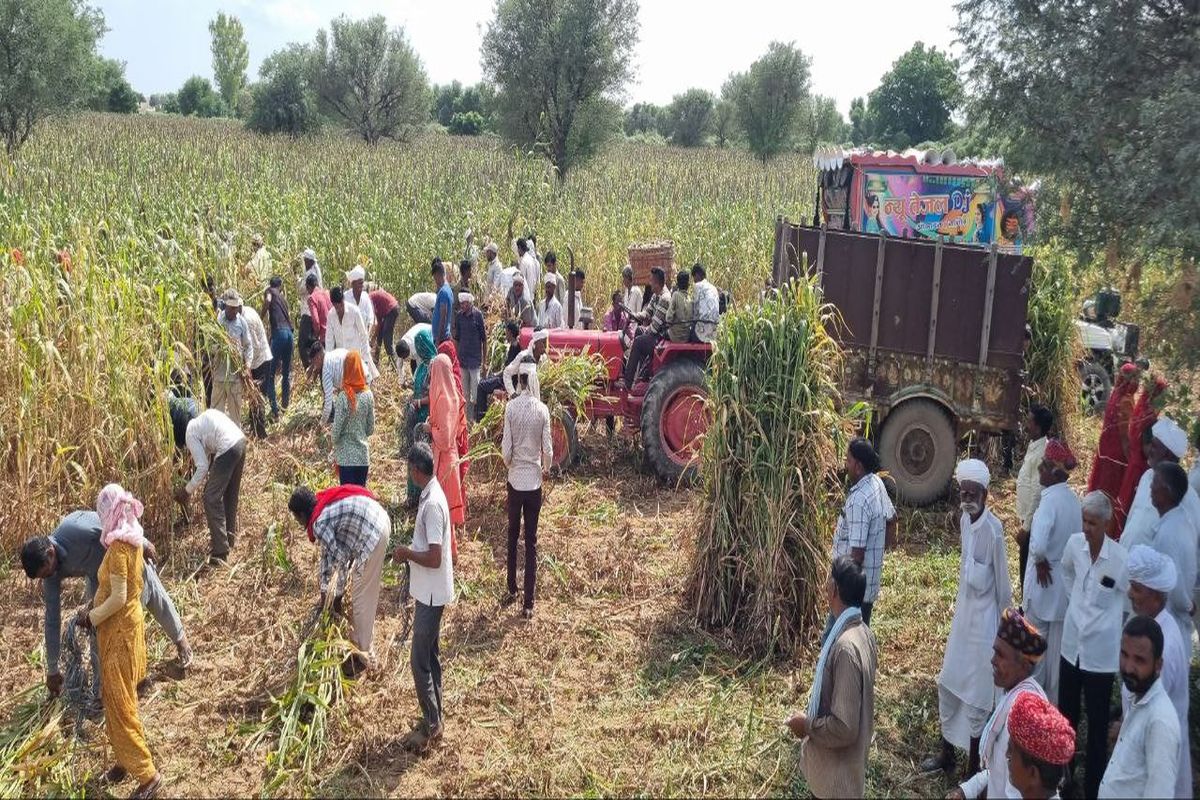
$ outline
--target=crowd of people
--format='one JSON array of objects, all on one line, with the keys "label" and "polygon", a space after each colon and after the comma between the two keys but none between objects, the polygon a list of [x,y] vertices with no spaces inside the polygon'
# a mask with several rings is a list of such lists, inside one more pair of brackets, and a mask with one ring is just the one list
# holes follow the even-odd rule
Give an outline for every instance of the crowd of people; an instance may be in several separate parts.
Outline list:
[{"label": "crowd of people", "polygon": [[[955,775],[960,751],[967,755],[963,780],[949,798],[1046,797],[1126,798],[1191,797],[1189,682],[1200,555],[1200,465],[1187,474],[1180,465],[1194,443],[1177,423],[1159,413],[1163,382],[1155,376],[1146,381],[1137,400],[1138,367],[1127,364],[1108,408],[1093,471],[1081,497],[1070,483],[1077,459],[1056,432],[1054,415],[1043,406],[1031,406],[1024,426],[1030,442],[1016,482],[1021,606],[1014,606],[1005,527],[989,506],[990,470],[983,461],[968,458],[957,465],[960,553],[956,600],[937,690],[942,746],[920,765],[922,772]],[[896,515],[879,472],[879,459],[869,443],[860,438],[850,443],[846,464],[850,485],[833,539],[833,564],[826,589],[830,611],[807,710],[789,720],[788,726],[803,742],[801,766],[817,797],[863,796],[867,751],[872,737],[877,648],[869,628],[878,597],[881,568]],[[1081,755],[1076,752],[1076,730],[1087,728]],[[1113,688],[1120,678],[1120,704],[1113,709]]]}]

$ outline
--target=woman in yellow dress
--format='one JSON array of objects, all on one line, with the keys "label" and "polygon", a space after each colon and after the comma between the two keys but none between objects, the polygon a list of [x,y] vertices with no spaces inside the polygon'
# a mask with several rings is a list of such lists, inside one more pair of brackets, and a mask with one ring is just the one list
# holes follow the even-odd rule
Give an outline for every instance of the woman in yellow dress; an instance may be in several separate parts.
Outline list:
[{"label": "woman in yellow dress", "polygon": [[107,732],[116,763],[106,775],[109,782],[117,783],[131,775],[139,782],[133,798],[152,798],[158,793],[162,782],[145,741],[145,733],[137,711],[137,685],[146,675],[147,658],[141,601],[144,565],[143,552],[144,534],[138,519],[144,510],[142,504],[118,484],[108,484],[97,498],[97,511],[102,524],[101,542],[107,550],[98,572],[98,585],[91,610],[84,606],[78,613],[78,622],[84,626],[91,625],[96,628],[100,659],[99,679]]}]

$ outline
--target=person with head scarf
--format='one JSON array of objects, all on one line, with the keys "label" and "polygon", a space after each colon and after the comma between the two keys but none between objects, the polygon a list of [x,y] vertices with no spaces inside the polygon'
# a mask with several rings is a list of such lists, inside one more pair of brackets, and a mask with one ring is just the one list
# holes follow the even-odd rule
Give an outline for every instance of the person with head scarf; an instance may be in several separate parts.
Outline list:
[{"label": "person with head scarf", "polygon": [[956,764],[956,748],[969,752],[967,775],[979,771],[979,746],[981,733],[994,705],[994,682],[989,663],[1001,610],[1012,602],[1012,588],[1008,572],[1006,542],[1002,524],[987,506],[990,472],[984,463],[976,458],[959,462],[955,472],[960,498],[960,559],[959,582],[952,621],[941,672],[937,679],[939,712],[942,735],[941,752],[921,763],[923,772],[943,771],[951,774]]},{"label": "person with head scarf", "polygon": [[837,522],[833,540],[833,557],[849,556],[863,567],[867,580],[866,594],[861,608],[863,623],[869,625],[874,603],[879,594],[885,545],[889,526],[895,517],[895,510],[882,480],[878,474],[881,467],[879,456],[870,442],[862,437],[853,439],[848,445],[845,466],[850,486]]},{"label": "person with head scarf", "polygon": [[1076,732],[1068,719],[1043,697],[1025,691],[1014,701],[1008,719],[1009,740],[1008,763],[1010,774],[1010,783],[1023,800],[1041,800],[1058,796],[1058,789],[1069,764],[1074,755]]},{"label": "person with head scarf", "polygon": [[1060,653],[1068,600],[1061,568],[1063,552],[1070,537],[1082,529],[1082,513],[1080,501],[1068,484],[1069,473],[1076,467],[1075,457],[1067,445],[1059,439],[1050,439],[1047,444],[1039,470],[1039,481],[1044,488],[1031,524],[1029,559],[1023,590],[1023,603],[1030,620],[1044,635],[1048,645],[1046,657],[1039,666],[1037,676],[1051,701],[1057,703],[1060,667]]},{"label": "person with head scarf", "polygon": [[523,588],[523,614],[526,619],[532,618],[536,588],[537,550],[537,527],[543,500],[542,482],[554,462],[549,410],[540,400],[536,363],[525,363],[520,368],[518,379],[518,394],[510,399],[505,408],[501,452],[507,471],[507,498],[506,505],[508,517],[507,566],[507,589],[506,604],[517,600],[517,549],[523,518],[525,546]]},{"label": "person with head scarf", "polygon": [[[430,408],[430,366],[437,354],[437,348],[434,343],[431,329],[421,329],[416,332],[413,338],[413,357],[417,365],[413,374],[413,385],[411,397],[406,409],[402,446],[403,451],[407,452],[415,442],[425,438],[424,425],[429,416]],[[409,507],[416,508],[420,490],[410,479],[407,483],[407,498]]]},{"label": "person with head scarf", "polygon": [[[1155,620],[1159,625],[1163,635],[1163,661],[1160,680],[1178,716],[1181,733],[1178,772],[1174,797],[1183,798],[1192,796],[1192,777],[1190,753],[1189,721],[1190,703],[1189,664],[1181,633],[1169,609],[1169,599],[1177,584],[1177,572],[1172,559],[1147,545],[1137,545],[1130,549],[1127,564],[1129,580],[1129,594],[1133,614]],[[1121,691],[1122,715],[1128,712],[1132,699],[1132,692],[1122,683]]]},{"label": "person with head scarf", "polygon": [[458,358],[457,349],[453,341],[448,341],[443,342],[438,348],[438,353],[447,357],[451,363],[451,371],[460,404],[458,419],[455,430],[454,437],[457,450],[464,508],[464,514],[467,507],[467,500],[465,486],[469,463],[467,457],[469,450],[469,427],[466,415],[466,393],[462,377],[463,370]]},{"label": "person with head scarf", "polygon": [[[31,538],[22,545],[19,558],[27,578],[41,580],[45,608],[44,621],[46,684],[51,695],[57,695],[62,690],[63,678],[59,669],[59,656],[61,639],[61,587],[64,579],[82,577],[85,582],[84,597],[90,599],[95,595],[98,585],[98,573],[107,549],[101,542],[103,528],[99,515],[93,510],[78,510],[66,515],[50,535]],[[156,556],[155,547],[146,539],[143,544],[145,554],[144,587],[140,600],[176,647],[178,664],[184,669],[192,663],[192,652],[176,607],[160,581],[152,563]],[[94,654],[93,666],[98,668],[98,654]]]},{"label": "person with head scarf", "polygon": [[1068,599],[1061,649],[1059,708],[1074,727],[1078,726],[1083,695],[1088,730],[1085,767],[1085,797],[1095,797],[1107,763],[1107,740],[1110,717],[1110,700],[1117,671],[1124,602],[1128,590],[1127,555],[1125,549],[1106,535],[1112,516],[1111,502],[1102,491],[1092,491],[1082,501],[1083,532],[1070,536],[1062,555],[1062,576]]},{"label": "person with head scarf", "polygon": [[549,342],[549,330],[539,328],[532,333],[528,347],[520,351],[516,357],[509,361],[502,372],[502,381],[506,392],[510,397],[516,394],[515,382],[520,368],[525,363],[541,364],[545,360]]},{"label": "person with head scarf", "polygon": [[[1145,382],[1131,412],[1127,438],[1129,450],[1127,462],[1117,500],[1118,520],[1127,520],[1131,513],[1136,489],[1149,466],[1144,447],[1145,438],[1157,419],[1165,399],[1163,395],[1167,386],[1165,379],[1160,376],[1149,376]],[[1124,522],[1116,532],[1118,537],[1123,536]]]},{"label": "person with head scarf", "polygon": [[[1128,438],[1129,426],[1138,385],[1137,381],[1138,367],[1131,362],[1123,365],[1119,371],[1117,381],[1106,405],[1098,448],[1087,485],[1087,492],[1096,490],[1103,491],[1115,503],[1119,496],[1129,455],[1130,442]],[[1117,524],[1124,524],[1122,519]]]},{"label": "person with head scarf", "polygon": [[522,327],[534,327],[536,323],[536,310],[532,298],[533,293],[521,271],[515,271],[512,277],[512,283],[505,300],[505,318],[518,320]]},{"label": "person with head scarf", "polygon": [[1044,698],[1044,690],[1031,674],[1046,652],[1047,644],[1040,632],[1024,616],[1019,609],[1010,607],[1002,611],[992,648],[991,667],[994,684],[1003,693],[983,728],[980,739],[981,770],[951,792],[949,796],[959,798],[1002,798],[1015,796],[1010,784],[1007,755],[1010,736],[1008,728],[1009,713],[1016,700],[1026,692]]},{"label": "person with head scarf", "polygon": [[431,442],[437,479],[445,494],[450,512],[452,526],[465,524],[465,504],[463,498],[460,462],[462,442],[459,434],[465,429],[461,391],[456,383],[452,360],[446,353],[440,353],[432,360],[429,371],[429,416],[426,426]]},{"label": "person with head scarf", "polygon": [[154,797],[163,783],[146,744],[145,731],[138,715],[137,686],[146,676],[147,659],[141,598],[143,590],[145,565],[143,553],[145,537],[138,519],[144,511],[141,503],[118,484],[109,484],[98,494],[96,511],[101,523],[100,543],[107,549],[97,573],[97,590],[90,609],[85,605],[78,610],[76,620],[79,626],[96,628],[100,662],[99,675],[106,733],[113,751],[115,764],[107,774],[108,781],[116,783],[131,775],[139,786],[133,797]]},{"label": "person with head scarf", "polygon": [[365,487],[370,463],[369,438],[374,432],[375,420],[373,394],[368,386],[359,352],[353,350],[348,352],[344,362],[342,384],[334,400],[331,430],[334,463],[337,467],[339,480],[342,485],[351,484]]}]

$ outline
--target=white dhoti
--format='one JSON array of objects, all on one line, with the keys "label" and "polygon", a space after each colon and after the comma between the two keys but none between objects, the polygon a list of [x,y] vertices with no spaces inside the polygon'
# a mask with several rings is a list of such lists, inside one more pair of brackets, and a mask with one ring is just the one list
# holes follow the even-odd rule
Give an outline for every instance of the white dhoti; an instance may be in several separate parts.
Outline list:
[{"label": "white dhoti", "polygon": [[1047,643],[1047,649],[1031,676],[1043,687],[1049,701],[1053,704],[1058,704],[1062,636],[1064,624],[1064,620],[1048,621],[1029,616],[1028,620],[1042,633]]},{"label": "white dhoti", "polygon": [[939,714],[943,738],[957,748],[964,750],[969,750],[971,739],[979,739],[992,711],[992,707],[980,708],[966,702],[944,686],[939,683],[938,690]]}]

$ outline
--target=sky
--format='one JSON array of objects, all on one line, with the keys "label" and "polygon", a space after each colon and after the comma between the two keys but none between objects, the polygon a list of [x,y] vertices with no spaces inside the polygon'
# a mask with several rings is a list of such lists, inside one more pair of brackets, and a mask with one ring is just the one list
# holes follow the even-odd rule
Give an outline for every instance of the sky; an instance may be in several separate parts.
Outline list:
[{"label": "sky", "polygon": [[[833,97],[844,114],[853,98],[866,95],[901,54],[918,41],[954,52],[955,0],[923,0],[918,7],[879,0],[857,0],[847,3],[822,0],[726,0],[722,2],[680,2],[676,0],[641,0],[635,79],[627,88],[625,102],[669,103],[672,97],[694,86],[718,92],[731,72],[745,70],[774,40],[795,42],[812,60],[812,92]],[[341,12],[355,18],[384,13],[390,24],[403,26],[432,83],[480,81],[480,40],[494,9],[494,0],[342,0],[336,3],[313,0],[92,0],[104,13],[109,30],[99,48],[104,55],[127,63],[126,75],[136,90],[146,95],[177,90],[193,73],[212,79],[208,23],[220,10],[241,18],[249,47],[251,81],[264,57],[291,42],[307,42]]]}]

